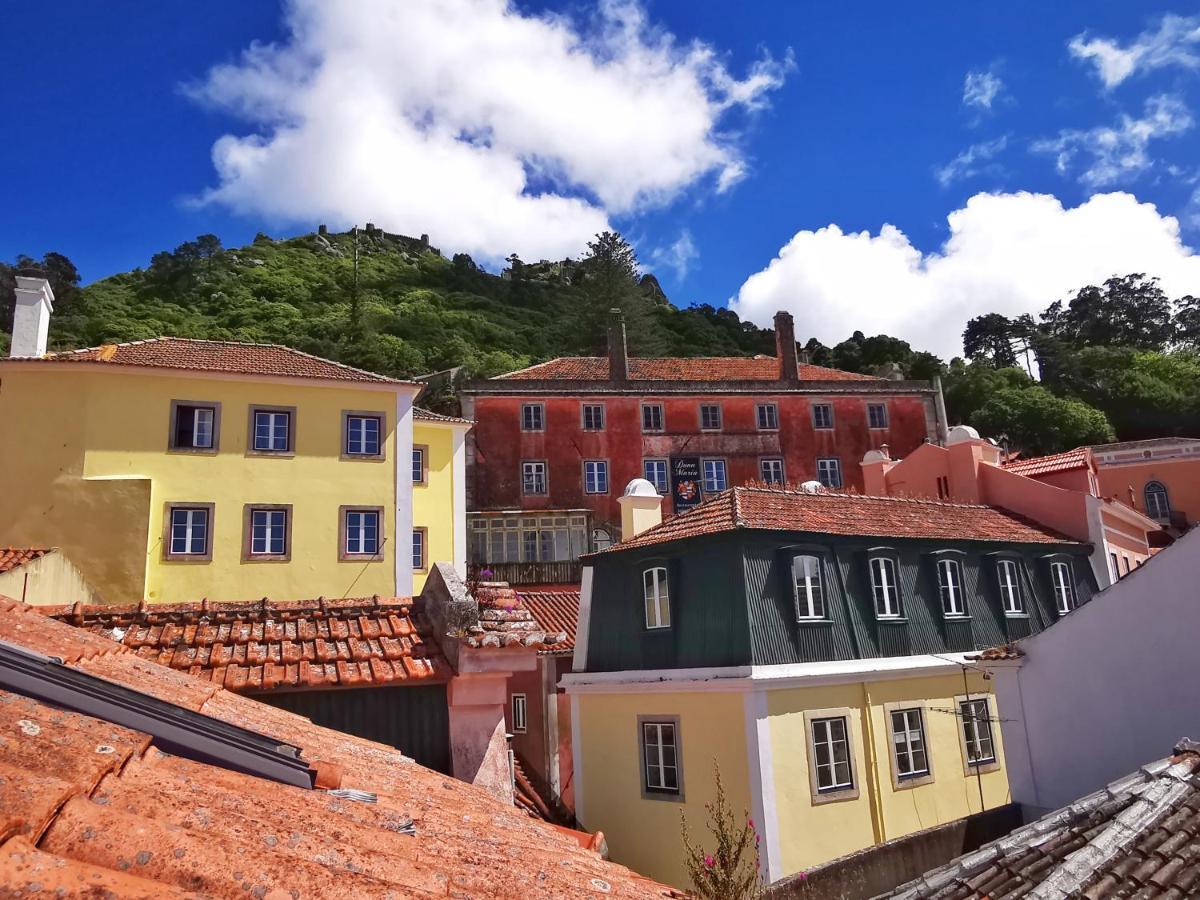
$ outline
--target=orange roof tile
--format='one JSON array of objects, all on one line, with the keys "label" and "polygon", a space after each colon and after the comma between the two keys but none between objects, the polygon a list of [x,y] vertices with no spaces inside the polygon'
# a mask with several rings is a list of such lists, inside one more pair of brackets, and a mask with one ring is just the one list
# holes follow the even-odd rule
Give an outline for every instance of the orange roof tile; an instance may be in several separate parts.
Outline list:
[{"label": "orange roof tile", "polygon": [[835,492],[810,493],[782,488],[747,486],[728,490],[686,512],[595,555],[743,528],[889,538],[990,541],[1024,543],[1078,543],[1071,539],[1001,508],[917,499],[868,496]]},{"label": "orange roof tile", "polygon": [[567,655],[573,652],[579,612],[580,594],[578,589],[571,591],[529,591],[517,589],[523,604],[532,614],[541,628],[550,632],[560,632],[566,635],[565,640],[554,647],[545,649],[542,653],[553,655]]},{"label": "orange roof tile", "polygon": [[[751,357],[641,358],[629,358],[629,380],[704,381],[755,380],[779,380],[779,363],[776,357],[757,356]],[[607,357],[563,357],[499,376],[498,379],[527,380],[607,381],[609,377],[609,361]],[[799,364],[799,375],[802,380],[823,381],[862,380],[881,381],[876,377],[808,364]]]},{"label": "orange roof tile", "polygon": [[318,790],[307,790],[163,753],[147,735],[0,690],[0,894],[69,896],[313,898],[463,896],[487,898],[648,897],[683,896],[583,848],[577,838],[499,802],[482,789],[427,770],[389,747],[314,725],[303,718],[142,659],[122,645],[46,617],[31,608],[0,597],[0,639],[40,652],[50,650],[76,668],[300,748],[306,763],[332,763],[342,771],[341,786],[376,793],[377,803],[359,803]]},{"label": "orange roof tile", "polygon": [[303,378],[365,383],[415,384],[355,368],[280,345],[167,337],[47,354],[39,360],[189,370],[193,371]]},{"label": "orange roof tile", "polygon": [[1084,447],[1052,455],[1024,459],[1018,459],[1004,464],[1004,470],[1029,477],[1076,469],[1077,468],[1091,468],[1091,452],[1089,448]]},{"label": "orange roof tile", "polygon": [[10,547],[0,547],[0,573],[7,572],[40,558],[51,552],[51,548],[21,548],[9,546]]},{"label": "orange roof tile", "polygon": [[237,692],[263,692],[279,689],[377,686],[409,682],[435,683],[447,680],[452,673],[421,612],[407,599],[363,598],[325,601],[193,603],[127,606],[38,606],[45,614],[122,643],[140,657],[203,678]]},{"label": "orange roof tile", "polygon": [[413,415],[416,420],[454,424],[460,424],[473,425],[474,421],[470,419],[450,416],[438,413],[419,407],[413,406]]}]

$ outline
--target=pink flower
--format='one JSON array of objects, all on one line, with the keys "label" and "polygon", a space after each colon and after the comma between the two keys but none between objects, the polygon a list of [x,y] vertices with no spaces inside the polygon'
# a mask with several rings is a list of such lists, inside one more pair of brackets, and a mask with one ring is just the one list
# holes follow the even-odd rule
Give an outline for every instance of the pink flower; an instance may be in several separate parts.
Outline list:
[{"label": "pink flower", "polygon": [[802,881],[807,879],[807,873],[803,871],[802,871],[798,873],[798,879]]},{"label": "pink flower", "polygon": [[749,820],[748,818],[748,823],[749,827],[753,830],[755,827],[754,821],[751,817]]},{"label": "pink flower", "polygon": [[706,867],[711,868],[714,864],[714,860],[711,854],[706,854],[704,858],[704,863]]}]

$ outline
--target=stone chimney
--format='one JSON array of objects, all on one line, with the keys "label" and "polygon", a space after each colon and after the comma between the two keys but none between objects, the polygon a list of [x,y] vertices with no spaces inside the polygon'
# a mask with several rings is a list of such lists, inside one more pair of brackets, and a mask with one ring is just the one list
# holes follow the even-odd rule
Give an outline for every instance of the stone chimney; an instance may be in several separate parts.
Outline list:
[{"label": "stone chimney", "polygon": [[887,480],[888,471],[897,463],[890,456],[888,448],[885,443],[878,449],[867,451],[863,458],[861,463],[864,485],[864,494],[871,496],[890,496]]},{"label": "stone chimney", "polygon": [[625,326],[620,309],[615,308],[610,310],[610,318],[607,343],[609,366],[609,377],[612,382],[621,383],[628,381],[629,373]]},{"label": "stone chimney", "polygon": [[46,353],[50,318],[53,308],[54,294],[46,278],[17,275],[16,280],[15,301],[10,357],[41,357]]},{"label": "stone chimney", "polygon": [[628,484],[622,497],[618,499],[621,509],[622,540],[627,540],[661,523],[662,519],[662,498],[648,480],[641,478],[635,478]]},{"label": "stone chimney", "polygon": [[775,313],[774,322],[776,341],[776,354],[780,369],[780,380],[792,383],[800,382],[799,370],[793,319],[790,313],[783,311]]}]

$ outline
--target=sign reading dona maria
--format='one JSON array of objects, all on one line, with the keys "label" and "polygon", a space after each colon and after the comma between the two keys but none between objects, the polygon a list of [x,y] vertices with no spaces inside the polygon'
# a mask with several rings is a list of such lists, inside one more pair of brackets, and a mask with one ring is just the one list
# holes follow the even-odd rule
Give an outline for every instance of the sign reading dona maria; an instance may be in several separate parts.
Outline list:
[{"label": "sign reading dona maria", "polygon": [[699,457],[672,457],[670,461],[671,479],[671,490],[675,512],[680,513],[697,505],[702,502],[701,462]]}]

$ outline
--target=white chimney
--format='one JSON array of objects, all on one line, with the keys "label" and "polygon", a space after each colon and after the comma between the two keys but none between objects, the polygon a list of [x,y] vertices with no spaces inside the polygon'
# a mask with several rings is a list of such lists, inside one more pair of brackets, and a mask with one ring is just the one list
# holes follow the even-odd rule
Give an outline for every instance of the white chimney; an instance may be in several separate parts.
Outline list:
[{"label": "white chimney", "polygon": [[16,300],[14,312],[10,357],[41,357],[46,353],[50,318],[53,308],[54,294],[47,279],[35,277],[16,276]]},{"label": "white chimney", "polygon": [[622,539],[626,540],[662,523],[662,498],[648,480],[641,478],[635,478],[629,482],[622,497],[618,501],[621,508],[622,520]]}]

